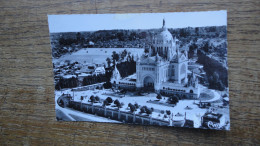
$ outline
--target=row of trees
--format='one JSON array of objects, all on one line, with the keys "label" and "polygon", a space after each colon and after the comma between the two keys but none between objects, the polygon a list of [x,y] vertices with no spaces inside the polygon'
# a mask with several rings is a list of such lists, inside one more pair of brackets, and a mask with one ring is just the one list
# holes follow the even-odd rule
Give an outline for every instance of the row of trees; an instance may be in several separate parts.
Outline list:
[{"label": "row of trees", "polygon": [[119,100],[118,99],[114,100],[110,97],[107,97],[103,102],[103,107],[105,107],[111,105],[113,102],[114,104],[114,106],[118,108],[118,110],[123,107],[124,103],[123,102],[119,102]]},{"label": "row of trees", "polygon": [[65,79],[61,77],[56,83],[55,88],[56,90],[60,90],[64,88],[73,88],[78,86],[79,84],[79,83],[78,79],[74,77],[67,79]]},{"label": "row of trees", "polygon": [[[96,48],[97,47],[103,48],[106,46],[119,47],[121,48],[126,46],[124,45],[130,45],[133,47],[143,46],[142,42],[146,44],[151,44],[152,37],[157,33],[159,33],[160,29],[151,29],[149,30],[102,30],[94,32],[75,32],[65,33],[51,34],[52,36],[53,53],[54,57],[59,57],[64,53],[76,51],[76,48],[81,48],[92,47],[94,46],[89,45],[89,42],[94,42]],[[181,40],[193,37],[203,37],[212,38],[217,37],[222,38],[226,38],[226,26],[215,26],[211,27],[202,27],[190,28],[192,27],[177,29],[169,29],[173,36],[177,37]],[[69,47],[72,50],[68,50]]]},{"label": "row of trees", "polygon": [[84,86],[98,83],[105,82],[107,81],[107,76],[104,74],[97,74],[99,75],[95,75],[84,77],[82,85]]},{"label": "row of trees", "polygon": [[[96,103],[100,101],[100,98],[97,96],[91,95],[90,98],[89,102],[93,103],[91,104]],[[83,99],[82,98],[82,100],[83,100]]]},{"label": "row of trees", "polygon": [[[128,106],[129,107],[131,112],[133,113],[137,111],[137,109],[140,109],[140,114],[145,113],[148,115],[152,114],[154,110],[154,108],[149,108],[146,106],[141,106],[136,103],[135,104],[129,103]],[[113,106],[118,108],[118,110],[123,107],[124,103],[119,101],[118,99],[114,100],[110,97],[108,97],[104,100],[103,101],[103,107],[105,107],[111,105],[112,103],[114,104]],[[97,103],[101,101],[99,96],[97,96],[91,95],[89,99],[89,103],[90,101],[93,105],[93,103]],[[167,114],[168,116],[172,113],[171,112],[170,110],[161,110],[160,113],[166,115],[163,117],[167,118]],[[171,97],[170,96],[169,101],[173,101],[170,103],[175,103],[175,105],[178,101],[178,98],[176,97]],[[82,95],[81,97],[81,101],[83,101],[84,97]],[[159,93],[157,97],[161,99],[160,97],[161,97]],[[160,117],[160,114],[159,115]]]},{"label": "row of trees", "polygon": [[155,110],[153,108],[149,108],[146,106],[141,106],[136,103],[135,104],[129,103],[128,106],[129,107],[131,112],[134,113],[136,111],[138,111],[136,110],[140,108],[140,113],[146,113],[148,115],[153,114],[151,113]]},{"label": "row of trees", "polygon": [[193,28],[191,27],[175,29],[169,29],[169,31],[173,34],[178,35],[176,36],[180,38],[195,37],[208,37],[206,38],[218,37],[225,38],[226,36],[226,26],[213,26],[209,27],[197,27]]},{"label": "row of trees", "polygon": [[[125,50],[119,53],[118,53],[114,51],[112,52],[111,59],[109,56],[106,60],[108,65],[108,70],[110,70],[111,71],[108,77],[110,80],[112,73],[112,72],[114,69],[115,65],[117,65],[117,69],[119,70],[121,77],[126,77],[130,75],[131,75],[136,72],[136,63],[132,54],[131,56],[131,52],[127,52],[126,48]],[[114,65],[112,66],[111,67],[111,62]],[[117,64],[116,63],[116,62],[121,62]],[[108,82],[107,84],[109,86],[110,86]]]},{"label": "row of trees", "polygon": [[227,68],[224,67],[221,63],[214,59],[208,56],[203,52],[199,50],[198,51],[198,63],[202,64],[203,66],[203,68],[206,73],[206,75],[201,79],[203,83],[208,83],[209,88],[218,90],[223,91],[227,86],[228,88],[228,75]]},{"label": "row of trees", "polygon": [[[113,102],[114,104],[114,106],[119,108],[118,109],[123,107],[124,103],[123,102],[119,102],[119,101],[118,99],[114,100],[110,97],[108,97],[104,100],[103,101],[103,107],[111,105]],[[97,103],[101,101],[99,97],[100,96],[97,96],[91,95],[88,102],[91,102],[93,105],[93,103]],[[81,96],[81,101],[83,100],[83,96]]]},{"label": "row of trees", "polygon": [[58,90],[60,90],[64,88],[73,88],[78,87],[81,83],[84,86],[98,83],[105,82],[106,82],[103,87],[107,89],[112,87],[112,85],[108,79],[108,78],[105,73],[103,76],[103,74],[99,74],[99,75],[88,76],[83,79],[82,83],[79,81],[77,77],[74,77],[66,79],[61,77],[58,80],[55,85],[55,89]]}]

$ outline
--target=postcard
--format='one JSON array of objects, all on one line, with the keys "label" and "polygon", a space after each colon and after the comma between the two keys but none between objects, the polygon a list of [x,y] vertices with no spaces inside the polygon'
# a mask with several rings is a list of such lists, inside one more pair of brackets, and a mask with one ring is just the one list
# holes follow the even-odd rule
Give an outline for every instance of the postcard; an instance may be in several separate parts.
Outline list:
[{"label": "postcard", "polygon": [[230,130],[229,98],[227,52],[227,10],[219,11],[187,12],[114,14],[90,14],[48,15],[54,79],[56,120],[61,121],[82,121],[149,125],[183,127],[222,130]]}]

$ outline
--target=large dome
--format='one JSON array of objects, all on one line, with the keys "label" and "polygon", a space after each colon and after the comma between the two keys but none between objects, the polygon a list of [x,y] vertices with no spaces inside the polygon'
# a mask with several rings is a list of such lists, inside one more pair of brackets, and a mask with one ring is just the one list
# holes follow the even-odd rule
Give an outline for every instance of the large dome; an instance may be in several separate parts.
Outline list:
[{"label": "large dome", "polygon": [[164,28],[166,29],[163,29],[161,33],[159,33],[156,37],[157,40],[166,41],[167,42],[168,41],[172,41],[173,39],[172,34],[167,30],[169,29]]},{"label": "large dome", "polygon": [[151,51],[151,56],[155,56],[158,52],[159,56],[160,56],[164,58],[167,58],[167,60],[171,60],[174,55],[175,55],[176,51],[176,41],[173,37],[172,35],[168,30],[165,25],[165,20],[163,20],[163,25],[161,29],[161,32],[156,35],[153,39],[153,43],[152,44],[150,53]]},{"label": "large dome", "polygon": [[169,32],[165,25],[165,20],[163,20],[163,25],[161,31],[158,35],[156,35],[154,39],[159,43],[171,43],[173,40],[172,34]]}]

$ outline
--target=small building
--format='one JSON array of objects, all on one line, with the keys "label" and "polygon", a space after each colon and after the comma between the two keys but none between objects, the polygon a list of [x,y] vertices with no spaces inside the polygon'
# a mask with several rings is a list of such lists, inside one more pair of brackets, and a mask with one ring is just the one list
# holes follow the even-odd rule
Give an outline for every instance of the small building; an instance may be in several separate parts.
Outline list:
[{"label": "small building", "polygon": [[96,67],[93,73],[93,74],[97,75],[101,74],[105,74],[105,72],[106,72],[104,67],[102,66],[98,66],[100,67]]}]

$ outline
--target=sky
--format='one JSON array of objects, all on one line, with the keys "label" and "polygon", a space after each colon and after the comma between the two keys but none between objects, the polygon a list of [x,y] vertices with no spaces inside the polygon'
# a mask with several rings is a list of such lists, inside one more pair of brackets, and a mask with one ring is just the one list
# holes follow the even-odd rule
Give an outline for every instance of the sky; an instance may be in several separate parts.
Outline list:
[{"label": "sky", "polygon": [[92,31],[103,30],[124,29],[147,29],[160,28],[162,27],[163,19],[165,19],[165,23],[167,28],[177,28],[192,27],[215,26],[220,26],[227,25],[227,10],[222,10],[220,11],[213,11],[191,12],[180,12],[158,13],[139,13],[117,14],[80,14],[58,15],[48,15],[49,29],[50,33],[63,32],[69,32]]}]

